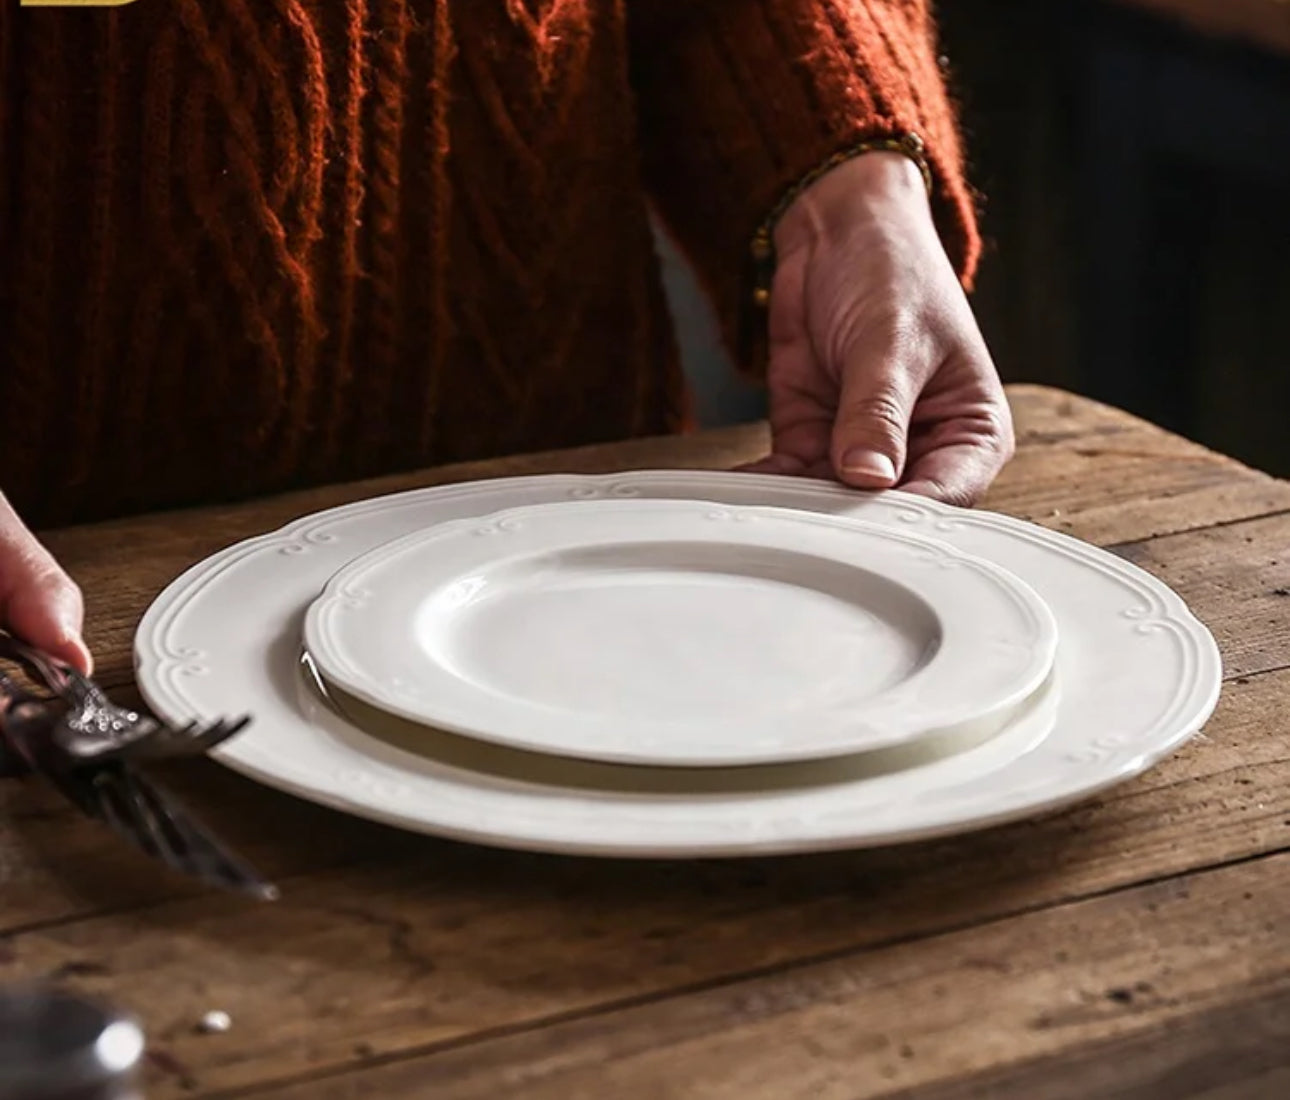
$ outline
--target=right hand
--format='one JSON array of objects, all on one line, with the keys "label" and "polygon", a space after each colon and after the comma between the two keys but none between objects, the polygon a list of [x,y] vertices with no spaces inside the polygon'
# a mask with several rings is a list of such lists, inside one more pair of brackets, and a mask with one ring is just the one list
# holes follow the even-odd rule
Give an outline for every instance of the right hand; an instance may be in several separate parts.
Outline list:
[{"label": "right hand", "polygon": [[21,520],[4,496],[0,493],[0,625],[27,643],[87,674],[91,671],[92,659],[82,637],[83,603],[81,591]]}]

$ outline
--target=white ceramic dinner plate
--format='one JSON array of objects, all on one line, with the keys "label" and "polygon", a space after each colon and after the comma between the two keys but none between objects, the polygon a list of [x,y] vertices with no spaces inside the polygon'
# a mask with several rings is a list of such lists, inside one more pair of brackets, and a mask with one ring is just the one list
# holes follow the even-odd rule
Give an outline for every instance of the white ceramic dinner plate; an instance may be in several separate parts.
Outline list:
[{"label": "white ceramic dinner plate", "polygon": [[[556,476],[509,479],[423,490],[354,504],[296,521],[281,531],[231,547],[183,574],[148,609],[135,640],[139,684],[154,711],[174,722],[249,711],[255,724],[213,754],[227,765],[272,786],[341,810],[414,830],[499,846],[599,855],[654,857],[750,855],[877,845],[964,831],[1057,809],[1140,773],[1199,730],[1217,703],[1222,671],[1214,640],[1171,590],[1134,566],[1076,540],[1003,516],[948,508],[898,493],[858,494],[826,483],[757,475],[693,472],[646,472],[605,477]],[[346,718],[327,706],[300,673],[301,629],[306,610],[336,572],[365,552],[438,523],[483,516],[510,508],[570,500],[654,498],[779,507],[849,516],[901,531],[923,533],[1003,567],[1030,585],[1052,610],[1060,636],[1053,681],[1006,730],[975,745],[921,757],[906,746],[860,759],[766,768],[652,770],[544,757],[457,739],[442,744],[341,703]]]},{"label": "white ceramic dinner plate", "polygon": [[432,727],[535,752],[646,766],[732,766],[789,762],[872,751],[929,735],[997,730],[1040,688],[1052,670],[1058,636],[1051,612],[1031,589],[1000,567],[911,532],[818,513],[654,499],[545,504],[429,528],[365,554],[338,572],[306,615],[303,641],[325,682],[372,706]]}]

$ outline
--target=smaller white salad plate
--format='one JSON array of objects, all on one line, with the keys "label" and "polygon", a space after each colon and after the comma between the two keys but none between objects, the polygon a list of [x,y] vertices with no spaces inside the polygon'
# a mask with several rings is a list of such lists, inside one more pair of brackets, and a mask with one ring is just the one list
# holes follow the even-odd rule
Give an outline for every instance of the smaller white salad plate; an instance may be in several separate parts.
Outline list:
[{"label": "smaller white salad plate", "polygon": [[531,752],[642,766],[721,767],[798,762],[874,751],[937,735],[979,738],[1002,728],[1042,686],[1053,668],[1058,636],[1052,613],[1031,588],[1005,569],[924,535],[800,510],[722,506],[687,500],[600,500],[535,506],[428,528],[359,557],[335,575],[304,620],[304,645],[324,682],[369,705],[425,726]]}]

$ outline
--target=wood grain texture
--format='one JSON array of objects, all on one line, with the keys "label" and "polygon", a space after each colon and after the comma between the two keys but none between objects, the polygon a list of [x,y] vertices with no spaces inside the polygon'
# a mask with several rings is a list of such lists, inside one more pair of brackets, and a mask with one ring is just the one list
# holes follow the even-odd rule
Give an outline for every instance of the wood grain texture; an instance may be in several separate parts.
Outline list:
[{"label": "wood grain texture", "polygon": [[1117,552],[1161,578],[1183,596],[1213,631],[1223,653],[1225,675],[1238,676],[1285,666],[1290,655],[1290,515],[1281,515],[1117,547]]},{"label": "wood grain texture", "polygon": [[[1290,546],[1290,487],[1118,412],[1049,390],[1013,389],[1022,444],[989,504],[1101,543],[1170,581],[1218,635],[1231,682],[1207,731],[1146,775],[1062,814],[935,843],[807,858],[696,863],[621,863],[494,852],[400,833],[279,796],[202,761],[167,770],[164,780],[284,886],[284,900],[268,908],[210,894],[162,874],[27,783],[0,783],[0,982],[47,974],[140,1011],[153,1042],[148,1096],[671,1096],[968,1097],[1279,1097],[1285,1078],[1287,856],[1290,845],[1290,599],[1282,595]],[[92,639],[110,679],[129,683],[129,637],[146,603],[178,572],[216,548],[320,507],[409,486],[517,473],[678,466],[728,467],[759,455],[766,435],[755,426],[696,436],[487,463],[235,506],[58,532],[48,539],[85,585],[93,617]],[[234,1017],[229,1034],[199,1035],[194,1024],[215,1007]],[[1115,1058],[1114,1082],[1097,1069]]]},{"label": "wood grain texture", "polygon": [[984,504],[1101,546],[1162,536],[1287,510],[1290,506],[1290,483],[1266,475],[1119,411],[1046,389],[1016,386],[1010,390],[1018,427],[1018,455],[994,485]]},{"label": "wood grain texture", "polygon": [[1166,1025],[1124,1032],[1113,1037],[1002,1067],[996,1067],[925,1088],[899,1091],[891,1100],[1064,1100],[1273,1100],[1290,1094],[1290,990],[1283,985],[1266,992],[1243,991],[1222,1002],[1169,1020]]},{"label": "wood grain texture", "polygon": [[[160,905],[147,894],[123,911],[39,927],[1,939],[0,980],[54,973],[139,1010],[162,1049],[200,1089],[217,1091],[306,1074],[336,1072],[369,1058],[406,1056],[429,1044],[466,1042],[473,1037],[660,997],[814,959],[941,934],[1290,847],[1290,730],[1280,716],[1290,671],[1233,683],[1206,735],[1136,781],[1058,815],[965,837],[899,848],[794,859],[632,864],[492,852],[412,837],[387,849],[379,844],[348,867],[286,879],[283,901],[266,908],[211,895],[186,896]],[[229,1011],[239,1026],[218,1041],[193,1033],[192,1024],[211,1007]],[[268,826],[280,818],[251,800],[210,816],[223,825],[244,817]],[[149,881],[141,860],[105,846],[98,858],[104,870],[137,864],[136,882]],[[172,1075],[160,1073],[149,1095],[164,1097],[191,1091]]]},{"label": "wood grain texture", "polygon": [[[1149,1075],[1135,1062],[1139,1095],[1175,1099],[1213,1095],[1211,1085],[1267,1085],[1287,1069],[1286,1006],[1290,996],[1290,956],[1287,951],[1290,854],[1139,888],[930,939],[848,954],[744,981],[520,1034],[258,1095],[326,1100],[363,1095],[472,1100],[512,1094],[531,1100],[598,1100],[601,1096],[836,1100],[937,1094],[929,1086],[1003,1072],[1026,1084],[1026,1067],[1038,1091],[1013,1091],[1029,1100],[1123,1096],[1123,1091],[1080,1091],[1094,1079],[1124,1083],[1125,1070],[1089,1062],[1103,1051],[1147,1046],[1170,1056]],[[1203,1078],[1187,1073],[1190,1050],[1169,1045],[1169,1034],[1195,1016],[1237,1013],[1252,1002],[1272,1003],[1280,1017],[1258,1021],[1266,1041],[1239,1059],[1240,1036],[1228,1029]],[[1084,1079],[1055,1076],[1050,1066],[1075,1065]],[[1277,1094],[1246,1092],[1270,1100]]]}]

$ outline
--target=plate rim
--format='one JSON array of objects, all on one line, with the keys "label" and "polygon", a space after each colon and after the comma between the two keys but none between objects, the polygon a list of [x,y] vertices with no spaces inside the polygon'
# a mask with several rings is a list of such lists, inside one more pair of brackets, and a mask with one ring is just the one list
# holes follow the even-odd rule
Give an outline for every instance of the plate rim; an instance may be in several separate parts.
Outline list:
[{"label": "plate rim", "polygon": [[[165,683],[163,662],[176,669],[192,658],[183,653],[148,652],[148,641],[157,642],[157,629],[175,609],[175,604],[207,576],[217,574],[238,556],[274,546],[283,554],[308,552],[311,544],[324,545],[329,539],[319,527],[386,509],[466,496],[486,488],[505,494],[539,483],[567,491],[573,499],[602,493],[632,495],[643,481],[655,492],[681,491],[690,494],[736,484],[752,489],[790,490],[796,507],[806,500],[843,507],[881,496],[896,510],[909,508],[911,522],[938,516],[932,527],[952,531],[964,524],[984,525],[1021,540],[1057,548],[1123,583],[1147,603],[1137,628],[1180,630],[1196,648],[1196,658],[1213,676],[1194,676],[1189,692],[1175,694],[1167,711],[1147,732],[1153,739],[1149,746],[1127,746],[1105,737],[1090,748],[1083,765],[1094,770],[1067,791],[1027,799],[993,812],[931,824],[826,837],[739,838],[726,843],[714,841],[604,844],[586,837],[552,839],[449,824],[388,807],[366,791],[366,797],[294,782],[278,765],[268,766],[236,739],[212,754],[221,763],[267,786],[354,815],[422,833],[517,849],[629,858],[726,857],[870,847],[963,833],[1062,809],[1140,774],[1191,738],[1211,716],[1222,688],[1222,658],[1212,634],[1175,591],[1136,565],[1065,534],[997,513],[958,509],[896,491],[861,493],[826,482],[759,474],[665,469],[603,474],[536,474],[413,489],[351,502],[295,518],[272,531],[231,544],[180,573],[148,607],[135,634],[135,673],[145,698],[158,712],[174,719],[192,717],[191,708]],[[1156,733],[1168,724],[1169,736]]]}]

